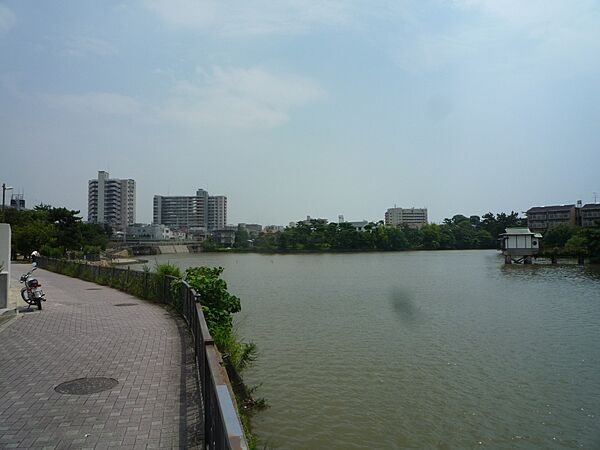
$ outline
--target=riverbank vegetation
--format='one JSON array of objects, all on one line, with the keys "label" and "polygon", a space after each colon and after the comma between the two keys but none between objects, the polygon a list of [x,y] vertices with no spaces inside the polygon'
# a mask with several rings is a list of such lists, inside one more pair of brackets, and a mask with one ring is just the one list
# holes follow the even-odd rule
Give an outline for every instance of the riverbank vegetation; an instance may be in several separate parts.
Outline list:
[{"label": "riverbank vegetation", "polygon": [[0,212],[2,222],[10,224],[12,232],[12,244],[11,253],[14,258],[18,254],[28,257],[35,249],[44,255],[54,257],[64,257],[67,253],[80,254],[97,254],[106,247],[111,229],[98,224],[83,223],[78,211],[69,210],[65,208],[57,208],[41,204],[30,210],[18,210],[14,208],[7,208],[4,212]]},{"label": "riverbank vegetation", "polygon": [[235,394],[246,437],[251,448],[255,448],[257,444],[256,438],[252,432],[250,419],[254,413],[267,407],[265,399],[254,397],[257,387],[249,387],[244,381],[241,373],[257,359],[257,346],[253,343],[243,342],[235,332],[233,321],[233,315],[241,311],[241,303],[239,298],[229,293],[226,281],[221,278],[224,269],[220,267],[193,267],[186,269],[183,278],[196,292],[199,296],[204,316],[211,335],[222,357]]},{"label": "riverbank vegetation", "polygon": [[588,257],[592,263],[600,263],[600,224],[594,227],[587,227],[585,228],[568,225],[559,225],[548,230],[544,233],[543,246],[543,255],[551,258],[564,257],[574,257],[583,258]]},{"label": "riverbank vegetation", "polygon": [[[254,250],[263,251],[294,252],[311,251],[378,251],[460,249],[485,249],[496,248],[498,235],[508,227],[526,226],[526,219],[519,217],[518,213],[512,212],[508,214],[502,213],[496,214],[488,213],[481,217],[456,215],[440,224],[428,224],[419,229],[387,226],[380,222],[367,224],[362,231],[358,231],[349,223],[329,223],[321,218],[298,222],[295,226],[287,227],[278,234],[262,234],[252,242]],[[237,247],[242,249],[251,247],[247,240],[243,240],[238,243]]]}]

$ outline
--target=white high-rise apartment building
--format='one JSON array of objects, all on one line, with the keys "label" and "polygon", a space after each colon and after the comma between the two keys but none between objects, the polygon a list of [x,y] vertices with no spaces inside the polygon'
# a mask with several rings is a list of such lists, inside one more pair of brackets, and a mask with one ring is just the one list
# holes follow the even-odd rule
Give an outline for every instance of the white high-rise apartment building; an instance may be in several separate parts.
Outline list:
[{"label": "white high-rise apartment building", "polygon": [[207,218],[208,210],[208,193],[200,188],[194,196],[165,196],[155,195],[153,202],[153,224],[161,224],[177,230],[186,229],[206,229],[208,222]]},{"label": "white high-rise apartment building", "polygon": [[125,231],[127,226],[135,223],[136,213],[136,196],[135,181],[132,179],[111,179],[108,172],[104,171],[99,171],[97,180],[89,180],[88,185],[88,222],[108,224],[116,230]]},{"label": "white high-rise apartment building", "polygon": [[211,230],[224,229],[227,223],[227,196],[209,196],[208,201],[208,229]]},{"label": "white high-rise apartment building", "polygon": [[153,203],[153,223],[164,225],[176,230],[204,229],[210,231],[224,228],[227,220],[227,196],[209,196],[208,192],[202,189],[198,189],[195,196],[165,196],[155,195]]},{"label": "white high-rise apartment building", "polygon": [[400,208],[394,207],[387,210],[385,214],[385,224],[387,225],[396,226],[405,225],[411,228],[419,229],[420,228],[427,223],[427,208]]}]

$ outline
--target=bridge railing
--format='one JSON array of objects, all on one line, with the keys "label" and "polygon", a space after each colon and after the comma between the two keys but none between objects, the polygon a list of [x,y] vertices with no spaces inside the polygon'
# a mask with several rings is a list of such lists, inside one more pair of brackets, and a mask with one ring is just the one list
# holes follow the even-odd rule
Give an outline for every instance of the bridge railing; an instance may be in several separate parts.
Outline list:
[{"label": "bridge railing", "polygon": [[180,311],[191,331],[202,400],[200,415],[204,420],[204,434],[205,448],[212,450],[244,450],[248,448],[235,404],[235,398],[220,354],[208,329],[201,305],[201,299],[194,289],[185,282],[178,283],[178,288],[173,288],[174,277],[149,272],[113,267],[103,267],[76,261],[42,257],[37,260],[40,267],[51,271],[113,287],[139,297],[174,306]]}]

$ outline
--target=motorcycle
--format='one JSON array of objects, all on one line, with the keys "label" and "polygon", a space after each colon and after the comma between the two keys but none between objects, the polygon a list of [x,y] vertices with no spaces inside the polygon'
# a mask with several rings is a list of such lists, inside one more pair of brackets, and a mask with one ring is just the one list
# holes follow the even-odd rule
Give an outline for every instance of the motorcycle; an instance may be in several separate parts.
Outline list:
[{"label": "motorcycle", "polygon": [[31,270],[25,274],[20,277],[20,283],[24,283],[24,286],[21,290],[21,296],[25,302],[29,305],[29,309],[33,304],[37,305],[39,311],[42,309],[42,301],[46,301],[45,297],[45,293],[42,291],[41,286],[37,279],[32,276],[33,271],[37,270],[37,263],[34,262]]}]

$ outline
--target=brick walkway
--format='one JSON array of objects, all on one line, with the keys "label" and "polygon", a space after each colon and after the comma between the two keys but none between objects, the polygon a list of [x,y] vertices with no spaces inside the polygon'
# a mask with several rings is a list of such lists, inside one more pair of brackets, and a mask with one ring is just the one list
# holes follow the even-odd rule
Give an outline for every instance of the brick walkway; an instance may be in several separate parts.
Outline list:
[{"label": "brick walkway", "polygon": [[[200,429],[197,411],[197,385],[190,337],[183,321],[162,307],[105,287],[40,270],[35,273],[42,284],[48,300],[43,305],[43,310],[24,313],[0,332],[0,448],[95,448],[199,448]],[[61,383],[84,377],[107,377],[117,379],[119,384],[108,391],[87,395],[60,394],[53,389]],[[21,273],[20,266],[13,264],[13,282]]]}]

